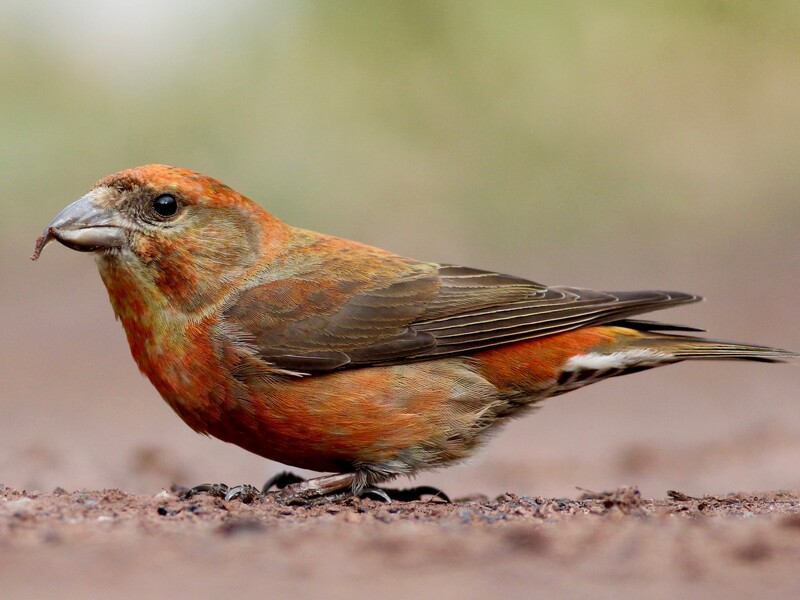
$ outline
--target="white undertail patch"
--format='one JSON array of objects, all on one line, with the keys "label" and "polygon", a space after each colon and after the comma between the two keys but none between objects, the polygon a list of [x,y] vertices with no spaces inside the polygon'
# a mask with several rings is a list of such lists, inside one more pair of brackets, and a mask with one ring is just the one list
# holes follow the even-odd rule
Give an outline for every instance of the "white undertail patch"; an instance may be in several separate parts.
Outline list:
[{"label": "white undertail patch", "polygon": [[567,361],[562,370],[566,372],[574,372],[587,370],[594,371],[600,371],[610,369],[622,369],[635,366],[654,366],[675,357],[674,355],[647,348],[640,348],[607,353],[591,353],[574,356]]}]

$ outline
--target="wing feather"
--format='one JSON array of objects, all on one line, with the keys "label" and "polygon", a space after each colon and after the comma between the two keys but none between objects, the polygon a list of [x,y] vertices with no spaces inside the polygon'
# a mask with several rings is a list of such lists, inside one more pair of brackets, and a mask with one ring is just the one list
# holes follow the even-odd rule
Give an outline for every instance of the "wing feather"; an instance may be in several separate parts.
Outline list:
[{"label": "wing feather", "polygon": [[653,322],[626,320],[630,316],[699,300],[699,296],[678,292],[657,291],[607,292],[569,287],[549,287],[517,277],[452,265],[435,265],[419,263],[409,270],[405,262],[403,272],[393,279],[376,278],[374,285],[352,285],[346,281],[307,281],[303,292],[292,283],[292,306],[271,306],[288,294],[276,296],[275,291],[286,284],[271,282],[247,290],[227,308],[225,315],[229,325],[257,348],[261,358],[281,368],[307,372],[324,372],[342,368],[394,363],[458,355],[598,324],[616,322],[642,325],[649,329],[670,328]]}]

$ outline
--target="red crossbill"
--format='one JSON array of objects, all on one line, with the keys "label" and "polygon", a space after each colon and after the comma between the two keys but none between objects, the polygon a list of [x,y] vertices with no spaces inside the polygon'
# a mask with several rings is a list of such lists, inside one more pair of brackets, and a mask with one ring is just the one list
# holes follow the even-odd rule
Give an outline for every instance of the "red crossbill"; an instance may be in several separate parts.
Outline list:
[{"label": "red crossbill", "polygon": [[116,316],[123,324],[134,360],[170,406],[195,431],[214,436],[269,459],[307,469],[337,473],[294,485],[290,493],[305,497],[349,488],[355,491],[400,476],[466,459],[501,425],[545,399],[606,378],[691,359],[735,359],[777,362],[794,354],[775,348],[723,342],[685,335],[691,329],[636,319],[634,315],[700,300],[697,295],[667,291],[606,292],[567,287],[550,287],[517,277],[465,267],[417,261],[370,246],[289,226],[234,190],[209,177],[187,170],[157,164],[126,170],[104,178],[54,219],[37,242],[34,260],[52,238],[75,250],[93,252]]}]

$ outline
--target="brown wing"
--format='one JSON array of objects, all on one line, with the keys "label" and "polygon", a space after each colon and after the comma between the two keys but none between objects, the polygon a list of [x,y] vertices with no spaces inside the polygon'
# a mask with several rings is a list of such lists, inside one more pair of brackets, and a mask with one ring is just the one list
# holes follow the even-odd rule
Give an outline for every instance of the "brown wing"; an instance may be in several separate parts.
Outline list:
[{"label": "brown wing", "polygon": [[256,346],[261,357],[280,368],[305,372],[323,372],[345,367],[356,367],[465,354],[488,348],[566,331],[589,325],[619,321],[629,316],[698,300],[698,296],[677,292],[654,291],[608,292],[565,287],[549,287],[517,277],[450,265],[418,264],[416,270],[407,270],[391,283],[381,279],[375,286],[352,285],[354,293],[347,294],[348,282],[338,281],[319,288],[320,281],[304,287],[295,280],[290,284],[283,281],[266,283],[244,292],[225,312],[225,322]]}]

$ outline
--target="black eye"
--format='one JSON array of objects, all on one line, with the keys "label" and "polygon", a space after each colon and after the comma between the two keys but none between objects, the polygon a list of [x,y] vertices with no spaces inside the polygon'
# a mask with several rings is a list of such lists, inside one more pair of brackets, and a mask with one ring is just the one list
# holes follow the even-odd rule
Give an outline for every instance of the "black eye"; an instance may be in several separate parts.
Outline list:
[{"label": "black eye", "polygon": [[153,202],[153,210],[159,215],[163,217],[170,217],[176,215],[178,208],[178,202],[174,196],[168,194],[164,194],[155,198]]}]

